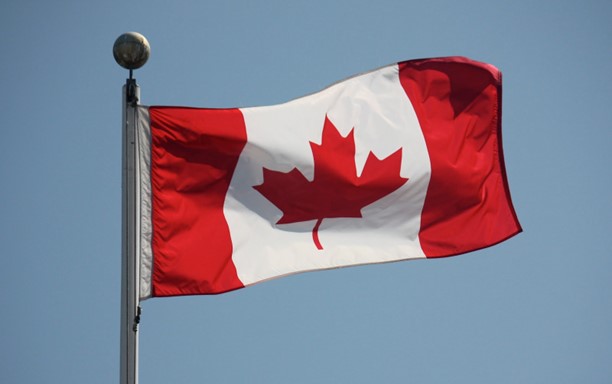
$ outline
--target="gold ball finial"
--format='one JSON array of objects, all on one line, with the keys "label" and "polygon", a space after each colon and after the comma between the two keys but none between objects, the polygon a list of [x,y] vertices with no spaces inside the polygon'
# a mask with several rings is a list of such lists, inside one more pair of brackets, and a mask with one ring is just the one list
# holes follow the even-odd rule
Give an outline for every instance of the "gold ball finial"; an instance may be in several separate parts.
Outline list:
[{"label": "gold ball finial", "polygon": [[128,32],[119,36],[116,40],[113,46],[113,54],[117,63],[124,68],[131,70],[137,69],[143,66],[147,61],[150,55],[150,46],[146,38],[142,34],[135,32]]}]

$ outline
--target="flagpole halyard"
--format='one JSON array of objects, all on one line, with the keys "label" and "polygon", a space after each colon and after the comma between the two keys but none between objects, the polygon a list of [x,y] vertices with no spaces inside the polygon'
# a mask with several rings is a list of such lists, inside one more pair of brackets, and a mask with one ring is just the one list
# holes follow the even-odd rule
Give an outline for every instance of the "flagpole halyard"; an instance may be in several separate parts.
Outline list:
[{"label": "flagpole halyard", "polygon": [[122,252],[121,297],[120,361],[120,384],[138,384],[138,324],[140,320],[139,291],[139,252],[138,239],[139,208],[137,146],[136,124],[137,120],[137,108],[140,97],[140,90],[133,76],[133,70],[139,68],[146,63],[150,52],[149,44],[144,36],[134,32],[130,32],[121,35],[115,42],[113,49],[113,55],[119,65],[129,70],[129,76],[122,90],[122,226]]}]

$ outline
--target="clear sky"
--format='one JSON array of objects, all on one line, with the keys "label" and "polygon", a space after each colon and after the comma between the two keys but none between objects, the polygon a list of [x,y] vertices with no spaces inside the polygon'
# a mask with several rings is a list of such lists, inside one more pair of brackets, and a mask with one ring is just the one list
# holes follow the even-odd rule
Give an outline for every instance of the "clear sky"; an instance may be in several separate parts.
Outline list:
[{"label": "clear sky", "polygon": [[506,164],[513,201],[525,232],[495,247],[454,258],[402,262],[296,275],[219,296],[154,299],[144,302],[141,328],[140,383],[609,383],[612,379],[612,122],[612,1],[442,1],[29,1],[5,0],[0,7],[0,100],[2,107],[0,155],[0,383],[108,383],[119,382],[119,340],[121,189],[121,88],[128,73],[113,62],[112,43],[121,33],[134,30],[143,33],[153,46],[150,61],[136,73],[144,104],[227,107],[275,104],[308,94],[349,76],[401,60],[458,54],[494,64],[504,73],[503,133]]}]

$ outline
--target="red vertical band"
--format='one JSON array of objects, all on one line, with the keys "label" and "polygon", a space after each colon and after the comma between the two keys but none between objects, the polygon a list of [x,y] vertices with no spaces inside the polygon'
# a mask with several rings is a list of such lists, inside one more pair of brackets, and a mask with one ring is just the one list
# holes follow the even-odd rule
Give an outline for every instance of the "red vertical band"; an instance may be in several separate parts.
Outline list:
[{"label": "red vertical band", "polygon": [[232,261],[232,244],[228,225],[223,214],[225,197],[240,154],[247,140],[244,119],[239,109],[221,109],[217,110],[189,108],[151,107],[149,111],[151,124],[151,165],[153,242],[153,296],[165,296],[219,293],[243,287]]},{"label": "red vertical band", "polygon": [[422,249],[428,257],[439,257],[455,255],[494,245],[518,233],[521,229],[512,205],[504,167],[501,138],[501,73],[493,66],[459,57],[408,61],[399,64],[400,81],[414,108],[423,132],[431,163],[431,178],[424,204],[421,220],[420,240]]}]

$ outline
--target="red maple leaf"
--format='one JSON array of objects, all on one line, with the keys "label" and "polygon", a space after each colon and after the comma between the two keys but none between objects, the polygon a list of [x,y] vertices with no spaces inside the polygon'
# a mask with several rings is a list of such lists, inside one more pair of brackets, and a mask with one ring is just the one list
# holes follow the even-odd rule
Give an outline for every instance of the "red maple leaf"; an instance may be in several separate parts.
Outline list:
[{"label": "red maple leaf", "polygon": [[314,176],[311,182],[296,168],[288,172],[273,171],[263,167],[264,180],[262,184],[253,187],[283,212],[283,216],[278,220],[277,224],[285,224],[313,220],[317,220],[312,232],[314,242],[319,250],[323,249],[318,237],[318,229],[324,218],[360,218],[362,208],[395,191],[409,180],[400,176],[402,153],[401,148],[384,159],[379,159],[371,152],[369,153],[361,175],[357,176],[355,161],[355,152],[354,129],[346,137],[342,137],[333,124],[326,116],[323,129],[321,144],[310,142],[314,160]]}]

